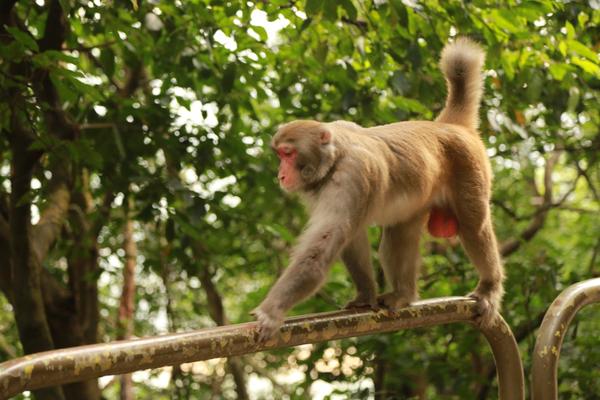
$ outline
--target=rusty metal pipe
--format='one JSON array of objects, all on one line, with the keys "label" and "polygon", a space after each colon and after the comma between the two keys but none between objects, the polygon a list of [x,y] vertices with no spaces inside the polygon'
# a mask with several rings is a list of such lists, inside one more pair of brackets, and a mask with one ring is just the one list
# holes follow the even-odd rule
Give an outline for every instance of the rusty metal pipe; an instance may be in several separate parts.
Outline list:
[{"label": "rusty metal pipe", "polygon": [[532,400],[550,400],[558,398],[557,379],[558,362],[563,341],[571,321],[577,312],[583,307],[590,304],[600,302],[600,278],[595,278],[574,284],[562,292],[553,302],[546,313],[540,327],[534,350],[532,366]]},{"label": "rusty metal pipe", "polygon": [[[68,348],[29,355],[0,364],[0,398],[10,397],[25,390],[30,390],[108,375],[127,373],[138,370],[249,353],[278,348],[391,331],[459,322],[475,323],[477,308],[476,302],[472,298],[454,297],[420,301],[396,313],[355,310],[347,310],[290,318],[281,329],[279,335],[263,343],[257,341],[256,322],[252,322],[161,336]],[[524,375],[516,341],[505,321],[500,316],[495,326],[485,329],[480,328],[490,344],[497,366],[500,398],[504,400],[520,400],[524,398]]]}]

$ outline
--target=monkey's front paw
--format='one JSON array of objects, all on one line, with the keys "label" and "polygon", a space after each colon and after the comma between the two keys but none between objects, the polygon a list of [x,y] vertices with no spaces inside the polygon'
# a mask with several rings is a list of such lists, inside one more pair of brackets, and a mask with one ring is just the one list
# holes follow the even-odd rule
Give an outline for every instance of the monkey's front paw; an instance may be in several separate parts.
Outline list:
[{"label": "monkey's front paw", "polygon": [[495,301],[494,296],[489,293],[485,294],[480,293],[477,290],[467,295],[467,296],[473,298],[477,300],[478,314],[476,318],[476,322],[483,327],[488,327],[493,326],[495,322],[500,308],[499,301]]},{"label": "monkey's front paw", "polygon": [[407,306],[416,299],[402,294],[398,292],[389,292],[380,295],[377,297],[377,301],[380,306],[393,312],[397,312],[398,310]]},{"label": "monkey's front paw", "polygon": [[258,341],[263,342],[271,338],[279,329],[283,323],[283,314],[269,313],[259,308],[255,308],[251,313],[257,320],[258,324],[257,333],[258,331]]}]

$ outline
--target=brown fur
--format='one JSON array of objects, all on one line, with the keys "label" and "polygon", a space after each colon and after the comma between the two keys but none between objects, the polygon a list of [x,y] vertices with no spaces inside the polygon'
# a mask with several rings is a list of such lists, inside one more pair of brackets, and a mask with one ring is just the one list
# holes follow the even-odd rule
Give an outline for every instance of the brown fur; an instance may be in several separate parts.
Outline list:
[{"label": "brown fur", "polygon": [[[283,125],[273,138],[272,145],[276,150],[281,146],[292,146],[299,152],[296,161],[297,184],[294,188],[309,205],[311,218],[292,255],[291,264],[255,311],[263,338],[269,337],[279,327],[287,310],[316,291],[324,281],[330,266],[340,253],[357,287],[357,297],[348,305],[374,307],[378,304],[392,310],[405,306],[416,299],[419,262],[418,242],[429,211],[433,205],[449,208],[458,219],[459,234],[467,254],[480,273],[480,281],[472,296],[479,300],[483,324],[491,324],[501,304],[503,272],[490,217],[491,170],[484,146],[477,132],[479,104],[482,92],[481,70],[485,55],[478,45],[467,39],[459,39],[444,49],[440,64],[450,88],[446,104],[436,121],[409,121],[367,128],[345,121],[326,123],[302,120]],[[380,256],[390,291],[376,298],[376,288],[370,261],[366,227],[374,223],[383,227]]]}]

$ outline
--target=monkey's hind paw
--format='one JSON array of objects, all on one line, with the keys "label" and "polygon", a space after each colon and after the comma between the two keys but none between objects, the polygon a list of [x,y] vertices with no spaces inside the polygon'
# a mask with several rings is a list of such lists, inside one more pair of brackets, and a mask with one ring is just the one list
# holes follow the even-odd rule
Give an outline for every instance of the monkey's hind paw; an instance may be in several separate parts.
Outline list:
[{"label": "monkey's hind paw", "polygon": [[379,295],[377,298],[378,305],[392,312],[396,312],[402,308],[407,307],[414,299],[401,294],[397,292],[390,292]]},{"label": "monkey's hind paw", "polygon": [[257,308],[250,312],[257,319],[258,325],[257,331],[258,333],[258,341],[262,343],[274,336],[274,335],[279,329],[283,323],[283,317],[279,317],[273,316],[264,311],[259,308]]},{"label": "monkey's hind paw", "polygon": [[353,300],[348,303],[344,306],[344,309],[369,309],[377,311],[379,308],[376,298],[374,297],[370,299],[359,295]]},{"label": "monkey's hind paw", "polygon": [[495,324],[498,315],[499,307],[496,305],[494,303],[489,296],[485,296],[481,295],[476,292],[474,292],[467,295],[467,297],[471,297],[477,301],[477,310],[478,314],[475,320],[477,324],[483,327],[490,327]]}]

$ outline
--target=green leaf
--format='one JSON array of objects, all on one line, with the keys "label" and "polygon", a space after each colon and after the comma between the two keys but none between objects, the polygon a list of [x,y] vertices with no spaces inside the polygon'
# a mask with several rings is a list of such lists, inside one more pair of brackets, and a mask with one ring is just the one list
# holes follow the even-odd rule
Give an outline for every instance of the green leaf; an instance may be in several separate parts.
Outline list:
[{"label": "green leaf", "polygon": [[567,40],[568,49],[571,51],[586,58],[591,61],[597,64],[599,59],[598,54],[580,42],[576,40]]},{"label": "green leaf", "polygon": [[5,26],[6,30],[13,36],[15,40],[27,48],[35,52],[40,51],[37,42],[29,34],[24,32],[17,28],[9,26]]},{"label": "green leaf", "polygon": [[418,17],[415,12],[412,8],[406,8],[408,24],[408,32],[409,32],[411,36],[415,37],[416,34],[418,29]]},{"label": "green leaf", "polygon": [[320,0],[307,0],[306,2],[305,11],[307,15],[311,17],[316,15],[320,13],[322,9],[323,5],[324,2]]},{"label": "green leaf", "polygon": [[581,28],[584,28],[586,24],[589,20],[589,16],[585,12],[581,11],[578,16],[578,23]]},{"label": "green leaf", "polygon": [[515,64],[517,63],[518,55],[516,52],[506,51],[502,53],[500,61],[507,76],[509,80],[513,79],[515,75]]},{"label": "green leaf", "polygon": [[558,45],[558,48],[563,57],[566,57],[567,53],[567,43],[564,41],[560,41]]},{"label": "green leaf", "polygon": [[71,103],[75,102],[77,97],[77,93],[64,83],[62,76],[55,70],[51,70],[49,74],[51,81],[57,90],[60,98],[64,101],[67,101]]},{"label": "green leaf", "polygon": [[567,64],[561,63],[556,63],[551,65],[550,64],[549,70],[554,79],[561,81],[567,73],[567,72],[571,71],[571,67]]},{"label": "green leaf", "polygon": [[511,7],[511,12],[515,12],[520,16],[526,17],[528,21],[533,21],[538,19],[542,15],[544,15],[553,11],[553,7],[551,2],[541,1],[524,1],[513,9]]},{"label": "green leaf", "polygon": [[271,224],[266,224],[264,225],[264,229],[274,235],[281,238],[288,243],[292,243],[294,241],[294,237],[292,233],[286,228],[282,225],[280,224],[275,223]]},{"label": "green leaf", "polygon": [[59,0],[59,2],[63,11],[65,15],[68,15],[72,7],[71,6],[71,0]]},{"label": "green leaf", "polygon": [[187,222],[187,217],[179,212],[174,213],[171,217],[179,226],[179,227],[184,234],[189,236],[194,239],[199,240],[203,240],[203,233],[198,227]]},{"label": "green leaf", "polygon": [[99,60],[103,67],[105,73],[109,78],[113,76],[115,71],[115,55],[113,50],[109,48],[106,48],[101,51]]},{"label": "green leaf", "polygon": [[541,73],[534,71],[528,80],[527,87],[525,93],[527,100],[531,103],[537,102],[540,97],[545,81]]},{"label": "green leaf", "polygon": [[320,43],[319,44],[314,50],[315,58],[319,63],[324,64],[327,57],[327,56],[329,49],[328,42],[324,41]]},{"label": "green leaf", "polygon": [[118,154],[120,159],[123,160],[126,158],[126,153],[121,133],[117,126],[118,125],[113,125],[112,129],[114,140]]},{"label": "green leaf", "polygon": [[267,41],[268,37],[268,35],[266,31],[263,27],[255,25],[254,26],[253,24],[251,29],[255,31],[259,36],[262,42],[263,41]]},{"label": "green leaf", "polygon": [[567,110],[573,112],[579,103],[580,99],[580,92],[578,88],[576,87],[572,87],[569,91],[569,98],[567,104]]},{"label": "green leaf", "polygon": [[346,12],[350,20],[355,21],[357,18],[357,12],[356,8],[352,2],[351,0],[340,0],[340,4],[341,6]]},{"label": "green leaf", "polygon": [[572,24],[568,21],[565,24],[565,29],[566,27],[567,34],[566,34],[568,39],[574,39],[576,34],[575,35],[575,30]]},{"label": "green leaf", "polygon": [[53,60],[51,60],[49,56],[44,52],[45,53],[38,53],[33,56],[32,59],[33,64],[37,67],[42,68],[48,68],[53,64]]},{"label": "green leaf", "polygon": [[222,89],[224,93],[229,93],[233,88],[237,73],[237,69],[235,64],[232,63],[227,66],[223,74],[222,83],[221,81],[222,87]]},{"label": "green leaf", "polygon": [[313,19],[311,17],[307,17],[303,22],[300,27],[300,32],[303,32],[311,23]]},{"label": "green leaf", "polygon": [[393,74],[389,81],[389,85],[394,89],[400,94],[403,95],[409,91],[411,85],[410,81],[406,77],[405,71],[400,70],[396,70]]},{"label": "green leaf", "polygon": [[337,11],[339,3],[339,0],[328,0],[323,2],[323,14],[326,20],[334,21],[337,20],[338,14],[337,16]]},{"label": "green leaf", "polygon": [[493,10],[488,16],[491,22],[499,28],[505,31],[512,33],[517,33],[522,30],[511,21],[509,16],[504,11]]},{"label": "green leaf", "polygon": [[431,114],[431,110],[423,104],[417,100],[400,96],[394,98],[393,102],[401,109],[410,111],[418,113],[424,116],[427,116]]},{"label": "green leaf", "polygon": [[587,60],[576,57],[572,57],[571,60],[572,63],[578,66],[586,72],[587,72],[595,76],[600,78],[600,67],[596,64],[593,63]]},{"label": "green leaf", "polygon": [[33,63],[37,66],[43,68],[48,68],[57,67],[60,62],[73,64],[78,65],[80,61],[80,58],[75,57],[60,51],[52,50],[47,50],[47,51],[40,53],[35,54],[32,58]]}]

